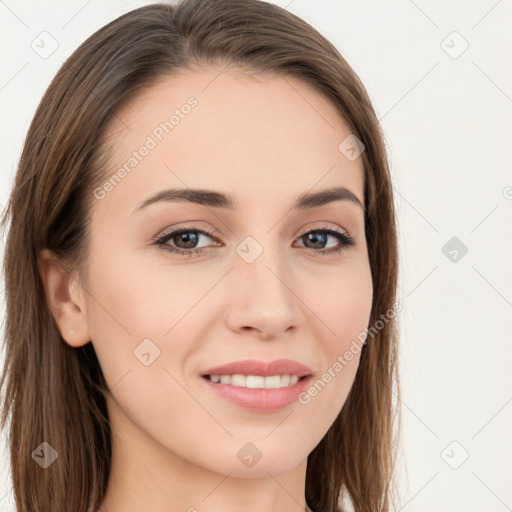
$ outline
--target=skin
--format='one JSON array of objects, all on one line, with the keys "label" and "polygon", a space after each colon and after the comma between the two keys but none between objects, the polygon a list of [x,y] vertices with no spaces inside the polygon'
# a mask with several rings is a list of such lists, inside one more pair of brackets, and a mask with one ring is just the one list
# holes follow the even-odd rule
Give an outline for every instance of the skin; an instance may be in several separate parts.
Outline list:
[{"label": "skin", "polygon": [[[199,103],[117,186],[94,204],[91,223],[92,238],[84,281],[70,278],[47,250],[40,254],[40,271],[51,307],[65,342],[76,348],[92,341],[111,393],[107,401],[112,430],[113,458],[109,486],[100,510],[104,512],[174,511],[227,512],[294,512],[305,508],[305,479],[307,458],[334,421],[346,401],[359,364],[359,353],[306,405],[295,403],[275,412],[253,412],[213,394],[198,375],[202,370],[236,360],[288,358],[308,365],[319,379],[369,323],[373,290],[361,207],[349,201],[336,201],[313,209],[292,211],[290,206],[300,194],[335,186],[346,186],[364,203],[363,163],[360,157],[350,162],[337,147],[352,132],[325,97],[295,78],[249,74],[239,69],[209,66],[167,78],[126,105],[113,120],[110,130],[113,152],[107,179],[142,145],[157,125],[193,95]],[[159,190],[189,186],[228,193],[239,203],[235,212],[182,202],[159,202],[132,214],[142,201]],[[195,246],[203,249],[202,255],[189,257],[172,254],[153,244],[153,239],[172,227],[215,230],[215,239],[202,235]],[[314,248],[330,248],[340,244],[333,235],[326,238],[323,246],[309,243],[302,234],[324,225],[347,232],[356,242],[340,254],[318,255]],[[263,253],[250,265],[234,250],[249,235],[261,245]],[[134,356],[134,351],[147,337],[160,349],[160,356],[147,367]],[[252,468],[241,463],[236,453],[249,441],[263,454]],[[185,248],[175,236],[166,245]]]}]

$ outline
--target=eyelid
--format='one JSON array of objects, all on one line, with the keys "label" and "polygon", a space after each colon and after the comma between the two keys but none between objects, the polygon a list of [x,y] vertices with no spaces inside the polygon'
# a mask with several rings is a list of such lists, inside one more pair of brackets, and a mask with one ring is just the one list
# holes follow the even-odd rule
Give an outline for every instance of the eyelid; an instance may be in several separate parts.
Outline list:
[{"label": "eyelid", "polygon": [[346,234],[344,235],[350,236],[349,232],[347,230],[336,225],[332,225],[328,224],[316,225],[310,226],[301,231],[300,235],[297,236],[301,237],[303,236],[307,233],[311,231],[315,231],[330,230],[335,231],[341,234]]},{"label": "eyelid", "polygon": [[160,233],[151,240],[158,240],[170,234],[177,234],[184,231],[194,231],[205,234],[215,239],[217,234],[216,230],[208,228],[190,226],[184,225],[186,226],[181,226],[174,228],[169,228]]},{"label": "eyelid", "polygon": [[[165,237],[170,234],[178,234],[184,231],[195,231],[209,236],[218,240],[218,234],[216,230],[208,227],[197,227],[184,225],[174,228],[168,228],[151,239],[153,241],[157,241]],[[334,225],[323,224],[321,225],[315,225],[304,228],[297,237],[298,239],[311,231],[322,230],[332,230],[350,237],[350,233],[345,229]]]}]

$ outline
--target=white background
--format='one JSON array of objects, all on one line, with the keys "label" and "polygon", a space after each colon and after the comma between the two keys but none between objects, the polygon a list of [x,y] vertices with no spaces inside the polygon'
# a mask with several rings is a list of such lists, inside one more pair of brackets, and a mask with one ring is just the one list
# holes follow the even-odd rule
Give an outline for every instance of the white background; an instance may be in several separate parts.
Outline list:
[{"label": "white background", "polygon": [[[512,358],[512,273],[511,268],[512,152],[512,4],[510,0],[455,1],[395,0],[387,1],[283,0],[276,3],[309,22],[336,45],[365,84],[382,123],[390,155],[399,221],[401,259],[400,299],[403,305],[401,355],[403,430],[399,509],[405,512],[444,511],[504,511],[512,508],[512,380],[510,373]],[[46,87],[63,62],[94,31],[130,9],[150,3],[142,1],[28,1],[2,0],[0,4],[0,78],[1,140],[0,209],[6,203],[26,132]],[[5,437],[0,437],[4,460],[0,459],[0,511],[14,510],[9,480]],[[31,47],[45,30],[59,43],[56,51],[44,60]],[[441,250],[455,236],[469,249],[454,263]],[[0,313],[5,318],[4,301]]]}]

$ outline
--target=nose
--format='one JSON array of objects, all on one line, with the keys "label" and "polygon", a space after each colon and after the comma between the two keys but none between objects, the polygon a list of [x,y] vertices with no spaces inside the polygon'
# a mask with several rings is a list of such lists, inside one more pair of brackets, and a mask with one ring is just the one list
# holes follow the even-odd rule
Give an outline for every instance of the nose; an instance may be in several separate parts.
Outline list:
[{"label": "nose", "polygon": [[266,339],[280,338],[291,334],[298,327],[302,320],[301,307],[302,302],[294,289],[297,285],[291,270],[282,263],[277,254],[265,250],[254,262],[248,263],[242,259],[236,261],[235,266],[230,273],[228,315],[227,319],[230,329],[242,334],[251,334]]}]

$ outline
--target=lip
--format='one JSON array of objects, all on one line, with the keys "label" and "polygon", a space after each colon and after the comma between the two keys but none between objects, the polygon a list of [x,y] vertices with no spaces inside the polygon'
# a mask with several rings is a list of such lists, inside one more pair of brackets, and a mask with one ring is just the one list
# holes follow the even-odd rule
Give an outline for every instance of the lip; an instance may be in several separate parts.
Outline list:
[{"label": "lip", "polygon": [[212,375],[232,375],[236,374],[245,375],[269,376],[276,375],[283,375],[287,374],[302,377],[307,376],[312,374],[312,369],[305,365],[289,359],[280,359],[269,362],[252,360],[245,360],[232,362],[227,364],[211,368],[201,373],[201,376]]},{"label": "lip", "polygon": [[[297,400],[298,396],[308,387],[313,377],[312,370],[306,365],[287,359],[280,359],[269,362],[265,362],[252,360],[238,361],[215,367],[201,373],[201,381],[219,396],[243,408],[256,412],[273,412],[288,406]],[[299,376],[298,382],[292,386],[268,389],[264,388],[249,388],[227,384],[215,383],[205,377],[209,375],[235,375],[233,374],[267,376],[288,374]]]},{"label": "lip", "polygon": [[219,396],[232,402],[246,409],[256,412],[273,412],[288,406],[297,400],[299,395],[306,390],[314,376],[310,375],[301,379],[294,385],[281,388],[272,389],[260,388],[249,388],[238,386],[233,386],[229,384],[215,383],[204,377],[200,379],[205,385]]}]

